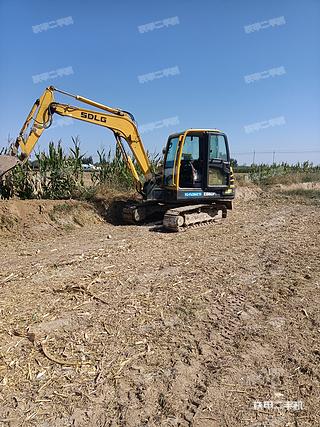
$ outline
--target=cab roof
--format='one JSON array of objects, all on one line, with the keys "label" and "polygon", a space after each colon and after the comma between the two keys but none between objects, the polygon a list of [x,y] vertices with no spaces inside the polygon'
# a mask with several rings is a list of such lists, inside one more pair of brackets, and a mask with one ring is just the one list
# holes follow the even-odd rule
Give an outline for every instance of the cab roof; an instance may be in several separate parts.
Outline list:
[{"label": "cab roof", "polygon": [[194,128],[190,128],[183,131],[168,135],[170,136],[168,137],[176,137],[182,135],[187,132],[211,132],[224,133],[221,130],[217,129],[202,129]]}]

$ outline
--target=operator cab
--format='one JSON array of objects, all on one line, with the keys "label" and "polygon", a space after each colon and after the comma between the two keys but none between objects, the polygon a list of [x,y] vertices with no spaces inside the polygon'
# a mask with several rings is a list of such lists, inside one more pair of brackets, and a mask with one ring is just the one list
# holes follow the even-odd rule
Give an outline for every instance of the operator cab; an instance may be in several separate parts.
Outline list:
[{"label": "operator cab", "polygon": [[187,131],[169,136],[166,148],[164,163],[164,168],[163,185],[167,192],[169,199],[181,200],[184,199],[188,200],[193,199],[197,201],[215,199],[234,199],[234,182],[232,170],[230,164],[230,156],[228,140],[226,135],[217,129],[209,130],[189,129]]}]

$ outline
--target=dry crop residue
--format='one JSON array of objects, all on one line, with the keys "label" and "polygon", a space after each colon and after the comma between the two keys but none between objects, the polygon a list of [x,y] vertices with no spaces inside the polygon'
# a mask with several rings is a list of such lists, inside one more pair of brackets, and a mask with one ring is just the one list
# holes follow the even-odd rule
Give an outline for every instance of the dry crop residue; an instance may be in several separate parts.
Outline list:
[{"label": "dry crop residue", "polygon": [[319,297],[320,275],[319,204],[288,197],[284,198],[274,191],[258,192],[251,190],[243,190],[234,210],[227,219],[207,227],[193,229],[181,234],[162,233],[152,226],[116,226],[100,221],[89,221],[69,230],[47,226],[38,234],[9,233],[1,235],[0,310],[0,426],[126,426],[130,427],[187,426],[201,427],[242,426],[320,426],[319,392],[320,334]]}]

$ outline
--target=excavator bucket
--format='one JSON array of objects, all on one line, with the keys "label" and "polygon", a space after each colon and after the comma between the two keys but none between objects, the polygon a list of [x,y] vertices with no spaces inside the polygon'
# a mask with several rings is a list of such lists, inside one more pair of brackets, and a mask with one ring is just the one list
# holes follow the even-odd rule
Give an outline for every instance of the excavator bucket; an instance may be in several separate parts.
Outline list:
[{"label": "excavator bucket", "polygon": [[20,163],[20,161],[17,157],[8,155],[0,155],[0,178],[6,173],[16,166],[16,165]]}]

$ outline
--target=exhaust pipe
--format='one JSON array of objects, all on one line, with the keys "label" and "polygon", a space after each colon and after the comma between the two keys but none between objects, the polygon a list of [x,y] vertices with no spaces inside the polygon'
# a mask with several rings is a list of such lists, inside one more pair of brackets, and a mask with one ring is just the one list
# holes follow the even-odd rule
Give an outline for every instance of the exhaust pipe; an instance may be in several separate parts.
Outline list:
[{"label": "exhaust pipe", "polygon": [[15,167],[18,164],[22,162],[15,156],[5,155],[4,155],[0,155],[0,178],[5,174]]}]

